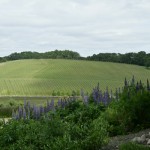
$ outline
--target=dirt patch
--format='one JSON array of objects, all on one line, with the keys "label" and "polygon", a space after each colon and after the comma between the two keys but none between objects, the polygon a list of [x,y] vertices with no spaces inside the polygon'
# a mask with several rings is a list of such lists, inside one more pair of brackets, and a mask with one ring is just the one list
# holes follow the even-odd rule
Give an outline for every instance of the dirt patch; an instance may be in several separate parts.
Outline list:
[{"label": "dirt patch", "polygon": [[146,134],[150,132],[150,129],[145,129],[147,130],[143,130],[136,133],[133,133],[126,135],[117,136],[110,138],[110,141],[107,146],[103,147],[102,150],[118,150],[119,149],[119,145],[124,144],[122,143],[126,143],[130,141],[135,137],[138,137],[144,135],[142,134]]}]

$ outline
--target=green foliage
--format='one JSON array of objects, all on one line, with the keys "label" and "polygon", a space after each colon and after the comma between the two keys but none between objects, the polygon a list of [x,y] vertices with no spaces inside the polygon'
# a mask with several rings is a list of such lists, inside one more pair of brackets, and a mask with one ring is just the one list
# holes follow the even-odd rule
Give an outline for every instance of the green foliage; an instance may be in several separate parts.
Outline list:
[{"label": "green foliage", "polygon": [[60,96],[60,92],[58,91],[56,95],[59,96]]},{"label": "green foliage", "polygon": [[0,117],[11,117],[12,115],[12,111],[18,107],[21,103],[13,100],[10,100],[10,101],[3,103],[0,104]]},{"label": "green foliage", "polygon": [[26,121],[27,122],[21,120],[19,121],[11,121],[7,124],[2,127],[4,128],[0,130],[0,145],[2,149],[2,147],[5,149],[14,148],[19,150],[20,149],[52,149],[56,146],[57,138],[63,138],[64,131],[65,127],[64,126],[59,119],[55,118],[51,120],[46,120],[46,119],[39,121],[32,120]]},{"label": "green foliage", "polygon": [[80,57],[79,53],[67,50],[59,51],[61,50],[54,50],[56,51],[51,51],[43,53],[42,53],[27,51],[19,53],[16,52],[4,58],[0,58],[0,62],[3,62],[5,60],[12,60],[27,59],[44,59],[51,58],[55,59],[59,58],[60,60],[60,58],[67,59],[79,59]]},{"label": "green foliage", "polygon": [[12,115],[13,108],[14,109],[17,107],[12,107],[8,106],[10,107],[1,107],[0,110],[0,117],[11,117]]},{"label": "green foliage", "polygon": [[93,149],[97,150],[102,146],[108,143],[108,128],[109,126],[107,121],[100,117],[96,119],[92,122],[91,127],[91,129],[89,135],[90,135],[86,142],[88,143],[86,149],[90,150]]},{"label": "green foliage", "polygon": [[55,59],[74,59],[79,60],[77,59],[84,60],[92,60],[97,61],[114,62],[125,63],[130,64],[134,64],[149,67],[150,65],[150,54],[147,54],[143,51],[137,52],[139,53],[134,53],[132,52],[124,54],[114,53],[103,53],[95,54],[92,56],[85,57],[81,57],[79,53],[73,51],[67,50],[57,50],[53,51],[49,51],[44,53],[42,53],[27,51],[19,53],[16,52],[11,54],[11,55],[4,57],[0,57],[0,62],[3,62],[12,60],[29,59],[50,59],[48,58]]},{"label": "green foliage", "polygon": [[[133,79],[130,86],[125,79],[125,86],[122,93],[121,92],[116,100],[115,97],[108,106],[104,106],[102,103],[98,104],[94,103],[92,95],[88,98],[90,98],[87,104],[83,104],[83,102],[79,100],[77,101],[74,100],[64,107],[62,108],[58,106],[55,110],[51,111],[44,116],[44,114],[39,120],[25,119],[26,120],[21,119],[17,121],[16,120],[12,120],[7,123],[1,122],[0,125],[0,149],[8,150],[9,149],[13,149],[20,150],[18,149],[32,150],[36,149],[45,150],[56,150],[60,149],[69,150],[97,150],[99,149],[108,142],[108,136],[112,136],[120,134],[124,134],[135,131],[141,129],[150,127],[150,98],[149,83],[147,80],[147,88],[143,85],[141,81],[135,85]],[[120,147],[121,150],[128,149],[138,149],[139,145],[129,143]],[[11,107],[16,105],[12,102],[8,104]]]},{"label": "green foliage", "polygon": [[100,61],[113,62],[125,63],[130,64],[134,64],[142,66],[150,66],[150,54],[147,54],[143,51],[139,51],[141,52],[135,53],[132,52],[124,54],[108,53],[100,53],[96,55],[95,54],[92,56],[87,57],[88,60]]},{"label": "green foliage", "polygon": [[136,86],[132,85],[132,86],[125,87],[123,92],[120,96],[119,102],[114,100],[113,101],[106,110],[103,114],[103,117],[109,122],[110,126],[109,131],[111,136],[121,134],[125,134],[129,132],[135,131],[141,129],[150,127],[150,112],[149,114],[150,106],[150,93],[146,88],[142,87],[140,87],[142,88],[137,90]]},{"label": "green foliage", "polygon": [[129,142],[124,144],[123,144],[119,146],[119,150],[150,150],[150,147],[148,147],[134,143]]},{"label": "green foliage", "polygon": [[14,120],[10,121],[6,124],[2,124],[0,130],[0,148],[7,149],[18,149],[16,150],[23,149],[43,149],[56,150],[60,149],[73,150],[91,150],[89,149],[97,150],[103,145],[107,143],[108,139],[108,135],[107,131],[108,125],[107,121],[99,117],[102,111],[104,111],[101,106],[95,106],[93,103],[87,106],[82,104],[81,101],[75,101],[66,107],[62,109],[57,108],[55,112],[50,112],[45,116],[44,116],[38,121],[30,119],[31,120],[20,120],[16,121]]},{"label": "green foliage", "polygon": [[53,89],[52,96],[56,96],[56,93]]}]

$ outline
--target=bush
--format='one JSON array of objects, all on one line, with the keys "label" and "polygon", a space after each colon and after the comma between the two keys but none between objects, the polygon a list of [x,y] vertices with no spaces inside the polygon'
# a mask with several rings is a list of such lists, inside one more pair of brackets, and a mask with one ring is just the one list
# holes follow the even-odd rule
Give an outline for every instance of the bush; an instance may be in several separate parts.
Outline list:
[{"label": "bush", "polygon": [[[115,99],[109,97],[108,89],[103,95],[98,86],[94,89],[89,99],[84,99],[83,102],[79,100],[71,99],[58,100],[58,104],[56,108],[53,100],[51,102],[47,102],[47,106],[43,108],[34,106],[32,110],[29,104],[25,102],[23,107],[19,107],[24,109],[20,113],[25,114],[25,110],[26,108],[30,113],[31,117],[25,117],[15,118],[19,120],[12,120],[5,124],[2,121],[0,124],[0,149],[23,149],[28,150],[40,149],[40,150],[44,149],[56,150],[60,149],[73,150],[97,150],[99,149],[108,142],[108,132],[110,136],[121,134],[125,134],[139,129],[150,127],[150,98],[149,85],[146,90],[141,83],[135,86],[133,83],[129,87],[125,81],[125,86],[122,93],[116,92],[116,96]],[[126,148],[138,146],[130,143],[129,145],[121,146],[121,148],[128,147]],[[39,111],[41,113],[39,118],[32,117],[33,114],[38,115]],[[83,95],[82,98],[88,98],[87,96]],[[30,108],[32,111],[30,112],[29,110]]]},{"label": "bush", "polygon": [[0,117],[11,117],[12,115],[12,110],[15,108],[10,106],[8,107],[4,107],[0,108]]},{"label": "bush", "polygon": [[109,106],[103,114],[103,117],[109,122],[110,126],[109,131],[111,136],[121,134],[125,134],[129,132],[135,131],[141,129],[150,127],[150,112],[149,114],[150,106],[150,92],[146,89],[143,86],[142,88],[137,90],[136,86],[132,85],[132,86],[125,87],[123,92],[120,96],[119,101],[117,101],[113,100]]},{"label": "bush", "polygon": [[21,103],[14,100],[10,100],[9,102],[3,104],[2,102],[0,105],[0,117],[11,117],[12,115],[12,111],[18,107],[20,104],[21,106]]},{"label": "bush", "polygon": [[2,129],[0,129],[0,149],[10,149],[10,148],[19,150],[20,149],[50,149],[56,145],[58,139],[56,138],[63,138],[64,133],[65,129],[64,125],[63,125],[59,119],[56,118],[52,120],[43,119],[45,120],[36,121],[34,120],[23,121],[23,120],[18,121],[12,120],[14,121],[11,121],[5,125],[4,124]]},{"label": "bush", "polygon": [[108,128],[109,126],[107,121],[100,117],[98,118],[92,122],[91,127],[91,131],[90,129],[89,135],[86,141],[85,145],[85,149],[88,150],[97,150],[104,145],[108,143]]},{"label": "bush", "polygon": [[18,149],[16,150],[23,149],[49,149],[56,150],[60,149],[73,150],[86,150],[91,149],[95,150],[99,149],[102,145],[106,143],[107,135],[107,129],[108,123],[104,120],[99,118],[102,110],[100,105],[96,105],[92,104],[88,105],[84,105],[79,101],[74,101],[64,108],[58,108],[54,111],[51,111],[44,116],[39,120],[27,119],[13,120],[5,124],[1,125],[0,134],[0,149]]}]

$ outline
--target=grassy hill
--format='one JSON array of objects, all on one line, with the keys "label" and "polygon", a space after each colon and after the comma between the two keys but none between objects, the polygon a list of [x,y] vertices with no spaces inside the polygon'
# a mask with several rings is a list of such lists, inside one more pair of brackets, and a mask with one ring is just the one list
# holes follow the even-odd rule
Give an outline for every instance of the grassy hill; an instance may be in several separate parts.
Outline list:
[{"label": "grassy hill", "polygon": [[61,94],[71,93],[73,89],[74,90],[79,92],[82,87],[86,91],[90,92],[95,85],[99,82],[102,89],[105,89],[107,85],[109,89],[114,89],[119,86],[122,87],[123,85],[124,78],[131,79],[133,74],[137,80],[141,79],[145,84],[148,77],[150,80],[150,70],[148,70],[143,67],[132,65],[113,63],[88,61],[74,60],[48,59],[46,60],[42,59],[40,60],[21,60],[13,61],[2,63],[0,63],[0,95],[28,95],[26,96],[34,95],[38,95],[43,96],[51,95],[53,91],[58,92],[59,90]]}]

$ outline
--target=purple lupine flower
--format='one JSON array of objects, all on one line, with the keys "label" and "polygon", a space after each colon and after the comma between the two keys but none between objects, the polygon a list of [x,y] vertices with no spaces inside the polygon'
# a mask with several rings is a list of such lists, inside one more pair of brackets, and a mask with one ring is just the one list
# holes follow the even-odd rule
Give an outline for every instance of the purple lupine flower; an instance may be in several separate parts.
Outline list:
[{"label": "purple lupine flower", "polygon": [[143,87],[141,80],[140,79],[139,88],[142,89]]},{"label": "purple lupine flower", "polygon": [[113,98],[113,93],[111,89],[110,99],[112,100]]},{"label": "purple lupine flower", "polygon": [[61,100],[61,105],[59,106],[63,107],[64,103],[63,105],[63,100],[61,98],[60,102]]},{"label": "purple lupine flower", "polygon": [[33,118],[36,119],[37,119],[37,108],[34,104],[33,106]]},{"label": "purple lupine flower", "polygon": [[128,99],[130,99],[130,90],[128,88],[127,95]]},{"label": "purple lupine flower", "polygon": [[54,99],[52,99],[50,104],[51,110],[55,110],[55,106]]},{"label": "purple lupine flower", "polygon": [[103,102],[103,94],[101,90],[98,92],[97,104],[98,102],[98,104],[102,102]]},{"label": "purple lupine flower", "polygon": [[61,99],[58,99],[57,106],[60,107],[61,107]]},{"label": "purple lupine flower", "polygon": [[108,86],[106,89],[105,96],[107,100],[107,104],[110,103],[110,95],[108,90]]},{"label": "purple lupine flower", "polygon": [[44,106],[44,113],[47,113],[47,106]]},{"label": "purple lupine flower", "polygon": [[24,108],[26,108],[27,107],[26,98],[24,101]]},{"label": "purple lupine flower", "polygon": [[30,110],[28,106],[28,119],[30,119]]},{"label": "purple lupine flower", "polygon": [[61,107],[64,108],[65,107],[65,103],[63,99],[61,99]]},{"label": "purple lupine flower", "polygon": [[88,96],[84,96],[83,101],[84,104],[87,105],[88,105],[88,101],[89,97]]},{"label": "purple lupine flower", "polygon": [[40,118],[40,113],[39,108],[35,106],[33,110],[34,118],[35,120],[36,118],[36,120]]},{"label": "purple lupine flower", "polygon": [[46,108],[47,113],[50,109],[50,104],[48,100],[47,99]]},{"label": "purple lupine flower", "polygon": [[20,119],[18,111],[16,111],[15,118],[17,120],[19,120]]},{"label": "purple lupine flower", "polygon": [[19,119],[21,119],[23,114],[23,111],[21,107],[19,107],[18,111]]},{"label": "purple lupine flower", "polygon": [[108,90],[108,86],[106,89],[106,93],[105,91],[103,95],[102,91],[99,89],[99,85],[98,83],[97,88],[96,86],[93,90],[92,96],[93,95],[94,102],[98,104],[102,102],[103,103],[106,105],[106,103],[109,103],[110,99],[109,95],[110,97]]},{"label": "purple lupine flower", "polygon": [[92,93],[94,101],[95,103],[99,103],[101,98],[100,97],[101,91],[99,89],[99,85],[98,83],[97,88],[96,86],[93,90],[93,95]]},{"label": "purple lupine flower", "polygon": [[36,113],[36,119],[39,119],[40,117],[40,110],[37,106]]},{"label": "purple lupine flower", "polygon": [[42,106],[40,106],[40,114],[44,114],[44,107]]},{"label": "purple lupine flower", "polygon": [[50,111],[51,109],[50,103],[47,99],[46,111],[46,113]]},{"label": "purple lupine flower", "polygon": [[127,79],[125,77],[124,86],[127,87],[128,86]]},{"label": "purple lupine flower", "polygon": [[93,92],[93,97],[95,103],[97,98],[96,90],[94,87]]},{"label": "purple lupine flower", "polygon": [[26,111],[27,110],[23,109],[23,118],[25,121],[26,117]]},{"label": "purple lupine flower", "polygon": [[100,87],[98,82],[97,86],[95,86],[96,91],[97,91],[101,88]]},{"label": "purple lupine flower", "polygon": [[107,105],[107,101],[106,92],[104,92],[102,101],[105,106]]},{"label": "purple lupine flower", "polygon": [[84,97],[84,93],[83,89],[81,89],[81,93],[82,99]]},{"label": "purple lupine flower", "polygon": [[136,84],[135,83],[135,79],[133,74],[132,81],[132,85]]},{"label": "purple lupine flower", "polygon": [[138,81],[136,85],[136,91],[138,92],[140,88],[139,85]]},{"label": "purple lupine flower", "polygon": [[147,90],[150,91],[150,89],[149,80],[147,78]]},{"label": "purple lupine flower", "polygon": [[116,87],[116,100],[118,100],[119,99],[118,90]]}]

